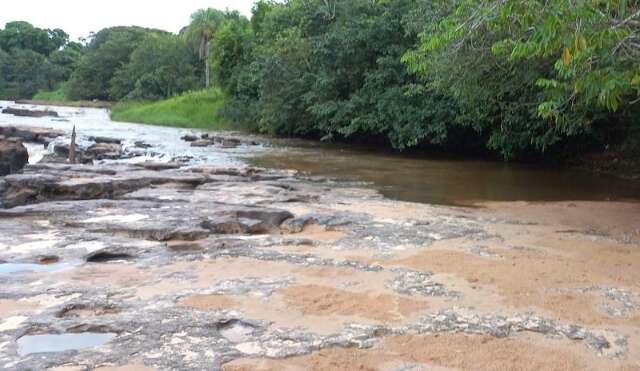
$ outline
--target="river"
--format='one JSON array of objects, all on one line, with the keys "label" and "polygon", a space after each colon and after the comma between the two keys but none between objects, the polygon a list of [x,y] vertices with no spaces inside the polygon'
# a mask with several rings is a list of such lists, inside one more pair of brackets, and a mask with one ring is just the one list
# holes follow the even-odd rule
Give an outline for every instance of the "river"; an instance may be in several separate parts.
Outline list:
[{"label": "river", "polygon": [[[220,166],[235,166],[247,164],[271,168],[294,169],[310,175],[325,176],[341,182],[352,182],[376,188],[388,197],[399,200],[438,204],[469,204],[488,201],[548,201],[589,200],[593,201],[640,200],[640,184],[581,171],[480,160],[402,154],[344,145],[328,144],[299,140],[278,140],[253,136],[261,145],[232,148],[209,147],[196,149],[180,139],[185,134],[200,133],[196,130],[114,122],[110,121],[108,110],[87,108],[49,107],[59,113],[59,118],[29,118],[0,114],[0,125],[15,125],[49,127],[65,130],[69,134],[75,124],[80,144],[87,141],[90,136],[101,136],[122,138],[125,146],[133,146],[138,140],[151,145],[146,156],[126,161],[170,161],[175,157],[189,156],[191,164],[210,164]],[[32,109],[45,109],[41,106],[16,105],[12,102],[0,101],[0,105]],[[37,158],[43,155],[33,146],[29,146],[30,152]],[[225,133],[233,135],[243,135],[239,133]]]}]

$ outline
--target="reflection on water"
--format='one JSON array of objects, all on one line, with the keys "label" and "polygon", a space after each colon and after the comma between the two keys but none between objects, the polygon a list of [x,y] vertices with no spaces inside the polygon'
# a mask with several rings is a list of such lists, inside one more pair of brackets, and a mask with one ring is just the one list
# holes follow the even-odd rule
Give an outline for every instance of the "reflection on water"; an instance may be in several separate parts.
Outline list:
[{"label": "reflection on water", "polygon": [[640,200],[640,184],[578,171],[537,167],[491,161],[430,157],[426,155],[407,155],[335,145],[322,145],[301,141],[292,141],[292,145],[276,148],[250,161],[259,166],[300,170],[309,174],[327,176],[343,180],[368,182],[390,198],[408,201],[441,204],[468,204],[478,201],[517,201],[616,200]]},{"label": "reflection on water", "polygon": [[38,353],[42,353],[61,352],[69,350],[77,350],[101,346],[114,338],[117,334],[109,333],[89,333],[50,335],[26,335],[17,340],[18,346],[18,354],[21,356]]},{"label": "reflection on water", "polygon": [[[87,144],[90,136],[113,137],[123,139],[125,148],[141,141],[152,146],[146,150],[145,156],[126,161],[170,161],[177,157],[190,157],[190,164],[208,164],[220,166],[239,166],[247,163],[270,168],[295,169],[311,175],[329,176],[341,180],[364,182],[378,189],[387,197],[410,201],[443,204],[465,204],[477,201],[512,201],[517,200],[538,201],[585,200],[640,200],[640,184],[582,172],[508,164],[497,161],[468,160],[399,154],[350,146],[330,145],[298,140],[262,140],[270,145],[223,148],[217,147],[195,148],[180,139],[185,134],[199,133],[195,130],[112,122],[106,109],[51,107],[60,114],[61,118],[29,118],[0,114],[0,125],[17,125],[50,127],[65,130],[67,134],[66,142],[73,126],[77,126],[79,143]],[[8,102],[0,102],[0,106],[13,106],[30,109],[43,109],[37,106],[17,105]]]}]

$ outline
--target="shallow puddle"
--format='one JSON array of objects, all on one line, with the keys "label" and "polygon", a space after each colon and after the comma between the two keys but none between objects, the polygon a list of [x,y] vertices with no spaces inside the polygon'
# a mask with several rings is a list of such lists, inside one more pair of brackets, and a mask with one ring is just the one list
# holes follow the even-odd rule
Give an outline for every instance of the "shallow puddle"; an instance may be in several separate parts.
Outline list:
[{"label": "shallow puddle", "polygon": [[18,354],[21,356],[38,353],[42,353],[61,352],[71,350],[77,350],[96,347],[106,344],[117,335],[113,333],[80,333],[78,334],[40,335],[29,335],[21,337],[18,341]]},{"label": "shallow puddle", "polygon": [[221,335],[227,339],[232,342],[237,343],[243,342],[249,339],[251,335],[255,332],[256,328],[250,324],[237,320],[233,320],[219,326],[219,331]]},{"label": "shallow puddle", "polygon": [[6,274],[28,272],[43,272],[47,273],[56,272],[72,268],[80,264],[76,263],[66,263],[50,264],[17,263],[4,263],[0,264],[0,274]]}]

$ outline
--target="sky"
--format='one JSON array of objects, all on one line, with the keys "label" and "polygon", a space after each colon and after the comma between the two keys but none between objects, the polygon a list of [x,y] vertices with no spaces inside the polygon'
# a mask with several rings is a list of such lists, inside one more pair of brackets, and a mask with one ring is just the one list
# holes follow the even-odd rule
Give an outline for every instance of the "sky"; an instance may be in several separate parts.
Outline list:
[{"label": "sky", "polygon": [[104,0],[100,1],[82,0],[0,0],[2,4],[0,8],[0,29],[8,22],[19,20],[29,22],[40,28],[61,28],[70,35],[71,39],[75,41],[79,38],[88,36],[92,31],[96,32],[103,28],[113,26],[127,26],[134,25],[161,29],[173,32],[177,32],[188,24],[190,15],[197,9],[210,7],[220,9],[237,10],[249,17],[254,0]]}]

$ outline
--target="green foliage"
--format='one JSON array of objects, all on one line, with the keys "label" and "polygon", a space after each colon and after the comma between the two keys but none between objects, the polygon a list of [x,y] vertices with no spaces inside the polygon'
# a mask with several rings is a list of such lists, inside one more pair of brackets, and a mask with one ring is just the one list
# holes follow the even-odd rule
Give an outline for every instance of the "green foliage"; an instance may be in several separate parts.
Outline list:
[{"label": "green foliage", "polygon": [[10,99],[31,98],[37,91],[54,89],[60,83],[68,79],[80,55],[78,44],[69,42],[67,33],[59,29],[50,30],[37,28],[26,22],[9,22],[0,32],[0,69],[2,73],[0,77],[0,98]]},{"label": "green foliage", "polygon": [[68,99],[67,86],[63,83],[59,88],[53,91],[44,91],[42,90],[35,94],[32,99],[40,101],[61,102],[66,102]]},{"label": "green foliage", "polygon": [[70,80],[69,87],[70,98],[76,100],[108,100],[113,98],[109,93],[110,84],[118,69],[129,62],[132,53],[149,34],[163,34],[165,32],[137,27],[116,27],[104,29],[95,34],[88,46],[85,54],[80,61]]},{"label": "green foliage", "polygon": [[138,47],[132,52],[129,63],[116,71],[110,83],[110,97],[115,100],[128,99],[149,100],[160,99],[173,96],[197,87],[199,80],[196,70],[197,61],[184,41],[179,36],[160,34],[152,34],[145,37]]},{"label": "green foliage", "polygon": [[229,97],[223,113],[234,120],[253,124],[257,130],[277,135],[351,139],[383,138],[395,147],[401,149],[425,143],[447,146],[466,128],[454,125],[460,109],[451,96],[425,86],[420,78],[409,74],[401,59],[403,54],[418,43],[418,37],[415,1],[356,1],[292,0],[283,4],[271,1],[259,1],[255,6],[249,34],[246,25],[227,25],[228,29],[216,36],[214,55],[230,56],[227,64],[215,64],[220,83]]},{"label": "green foliage", "polygon": [[204,61],[205,83],[205,87],[209,89],[210,83],[210,67],[209,62],[210,48],[210,44],[214,36],[218,29],[224,21],[226,16],[225,12],[211,8],[206,9],[200,9],[192,14],[190,23],[183,35],[185,39],[193,48],[198,54],[200,60]]},{"label": "green foliage", "polygon": [[555,147],[571,148],[571,144],[594,140],[600,125],[624,124],[629,111],[638,103],[640,87],[633,84],[640,67],[640,10],[638,1],[606,0],[568,2],[559,0],[547,1],[534,0],[516,1],[458,0],[451,3],[453,7],[442,15],[435,25],[424,27],[419,47],[406,53],[403,59],[411,71],[422,77],[432,85],[452,93],[464,107],[484,106],[477,117],[482,128],[490,134],[488,147],[501,151],[505,157],[521,156],[531,152],[544,152]]},{"label": "green foliage", "polygon": [[173,98],[154,102],[141,102],[129,101],[119,103],[112,108],[111,118],[116,121],[141,123],[170,126],[215,129],[228,128],[228,121],[218,117],[218,112],[224,103],[224,95],[218,90],[205,90],[201,91],[189,92]]},{"label": "green foliage", "polygon": [[10,22],[6,24],[4,30],[0,31],[0,47],[6,51],[11,51],[20,49],[25,50],[29,50],[46,56],[66,45],[69,41],[69,36],[63,30],[57,29],[43,29],[37,28],[27,22],[20,21],[16,22]]}]

